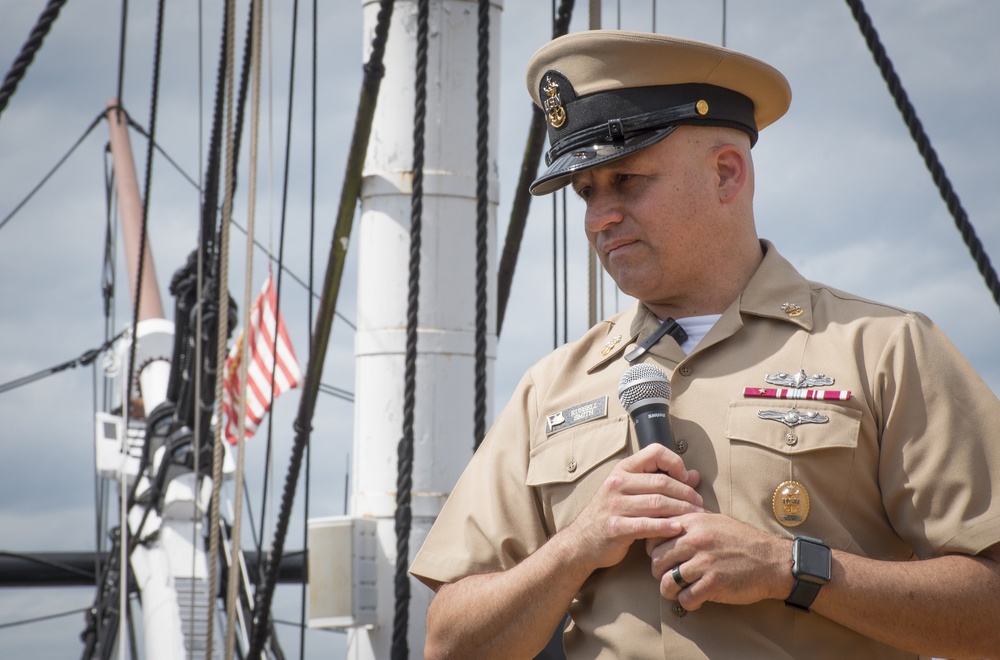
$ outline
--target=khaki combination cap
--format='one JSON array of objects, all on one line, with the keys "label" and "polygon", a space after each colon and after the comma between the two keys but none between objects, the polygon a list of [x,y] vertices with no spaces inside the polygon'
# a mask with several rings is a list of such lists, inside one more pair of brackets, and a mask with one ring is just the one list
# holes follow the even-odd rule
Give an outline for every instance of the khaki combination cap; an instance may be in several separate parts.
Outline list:
[{"label": "khaki combination cap", "polygon": [[574,173],[633,153],[664,139],[680,125],[722,126],[743,130],[754,145],[759,131],[781,117],[790,106],[791,92],[787,80],[777,69],[748,55],[708,43],[665,35],[608,30],[593,30],[563,35],[540,48],[528,63],[526,75],[529,94],[545,114],[550,147],[546,155],[547,169],[530,185],[530,193],[540,196],[564,187]]}]

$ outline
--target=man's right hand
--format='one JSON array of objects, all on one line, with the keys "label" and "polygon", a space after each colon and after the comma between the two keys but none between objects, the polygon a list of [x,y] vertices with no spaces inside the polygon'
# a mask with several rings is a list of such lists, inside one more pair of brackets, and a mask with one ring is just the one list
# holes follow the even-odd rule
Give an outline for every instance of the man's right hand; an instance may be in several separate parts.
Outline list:
[{"label": "man's right hand", "polygon": [[694,490],[701,481],[698,472],[686,469],[680,457],[663,446],[652,445],[620,461],[576,520],[523,561],[506,571],[468,576],[456,582],[440,586],[428,610],[426,657],[467,657],[488,658],[533,657],[541,651],[584,582],[594,570],[620,563],[635,539],[674,538],[684,530],[672,518],[681,514],[702,512],[702,499]]},{"label": "man's right hand", "polygon": [[635,540],[653,538],[670,539],[681,533],[683,527],[672,518],[682,514],[702,512],[703,498],[694,490],[700,483],[700,473],[685,468],[683,461],[678,455],[661,445],[651,445],[620,461],[605,480],[591,501],[572,524],[559,534],[573,538],[568,546],[575,549],[576,558],[594,570],[615,565],[621,561]]}]

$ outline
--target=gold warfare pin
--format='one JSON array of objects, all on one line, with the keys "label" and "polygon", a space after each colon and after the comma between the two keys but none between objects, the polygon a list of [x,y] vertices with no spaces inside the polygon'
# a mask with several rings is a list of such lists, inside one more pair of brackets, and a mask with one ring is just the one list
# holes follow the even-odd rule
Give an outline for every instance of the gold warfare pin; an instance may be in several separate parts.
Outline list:
[{"label": "gold warfare pin", "polygon": [[786,302],[781,305],[781,309],[790,317],[797,317],[802,315],[805,311],[799,305],[790,302]]}]

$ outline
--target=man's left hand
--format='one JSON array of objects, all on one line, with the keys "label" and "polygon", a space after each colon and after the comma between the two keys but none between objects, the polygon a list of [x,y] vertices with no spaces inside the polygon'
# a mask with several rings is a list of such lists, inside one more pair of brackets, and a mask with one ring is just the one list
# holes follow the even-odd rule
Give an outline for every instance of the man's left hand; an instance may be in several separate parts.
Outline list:
[{"label": "man's left hand", "polygon": [[[784,599],[790,593],[793,583],[791,571],[791,541],[775,537],[722,514],[708,513],[696,513],[679,516],[675,520],[682,524],[683,533],[672,539],[649,539],[645,547],[652,560],[652,574],[659,582],[661,595],[666,599],[679,601],[686,610],[696,610],[708,601],[731,604],[748,604],[769,598]],[[675,568],[680,572],[680,584],[675,577]]]}]

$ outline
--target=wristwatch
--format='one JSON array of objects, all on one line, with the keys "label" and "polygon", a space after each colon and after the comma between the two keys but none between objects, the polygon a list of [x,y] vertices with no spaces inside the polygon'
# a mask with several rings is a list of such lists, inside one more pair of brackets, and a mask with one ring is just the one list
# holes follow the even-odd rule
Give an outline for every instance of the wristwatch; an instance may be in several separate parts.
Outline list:
[{"label": "wristwatch", "polygon": [[804,536],[794,537],[792,551],[792,573],[794,580],[793,589],[785,601],[786,606],[802,611],[807,612],[818,594],[822,586],[829,583],[831,576],[831,550],[820,539]]}]

